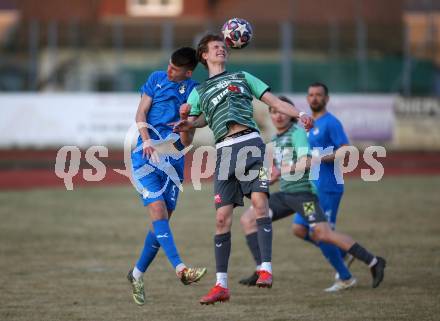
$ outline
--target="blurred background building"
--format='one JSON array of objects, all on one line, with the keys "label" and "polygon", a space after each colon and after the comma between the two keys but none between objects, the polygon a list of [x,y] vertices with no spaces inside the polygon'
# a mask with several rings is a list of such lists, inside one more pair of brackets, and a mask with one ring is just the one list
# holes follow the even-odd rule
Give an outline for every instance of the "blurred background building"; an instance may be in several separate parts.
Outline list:
[{"label": "blurred background building", "polygon": [[[327,83],[333,92],[380,93],[397,93],[405,95],[440,95],[440,2],[432,0],[388,0],[335,0],[330,2],[325,0],[271,0],[238,1],[226,0],[87,0],[65,1],[51,0],[0,0],[0,91],[135,91],[152,70],[165,67],[172,48],[195,43],[206,30],[218,31],[227,18],[237,16],[250,20],[254,29],[254,39],[250,48],[232,53],[230,69],[245,69],[264,79],[270,79],[273,90],[277,92],[304,92],[310,82],[318,79]],[[195,78],[203,79],[205,71],[199,66]]]}]

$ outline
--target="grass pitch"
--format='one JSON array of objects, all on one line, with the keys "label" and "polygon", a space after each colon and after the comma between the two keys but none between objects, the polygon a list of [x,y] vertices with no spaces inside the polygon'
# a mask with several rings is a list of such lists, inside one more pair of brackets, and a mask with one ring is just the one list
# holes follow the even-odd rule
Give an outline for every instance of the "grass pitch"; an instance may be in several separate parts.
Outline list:
[{"label": "grass pitch", "polygon": [[0,193],[0,320],[11,321],[94,320],[211,320],[263,320],[267,321],[298,320],[406,320],[410,321],[437,320],[440,312],[440,239],[439,196],[440,176],[386,178],[378,183],[368,183],[358,180],[348,180],[339,216],[338,230],[347,232],[373,252],[386,257],[388,261],[385,280],[378,289],[372,289],[369,271],[361,262],[355,262],[351,270],[358,279],[357,288],[334,294],[327,294],[321,291],[332,283],[334,273],[316,248],[291,236],[289,219],[275,223],[273,260],[275,281],[272,289],[247,288],[239,285],[238,280],[252,271],[254,266],[238,222],[242,209],[237,210],[234,218],[232,251],[229,270],[232,297],[230,303],[201,307],[197,300],[214,284],[215,272],[213,238],[215,222],[211,185],[202,191],[194,192],[191,186],[185,186],[175,215],[172,220],[172,227],[181,256],[188,265],[208,266],[208,275],[196,285],[184,286],[175,278],[174,272],[161,251],[145,276],[148,303],[141,308],[132,303],[130,287],[125,277],[128,270],[134,263],[141,248],[148,219],[132,187],[84,188],[68,192],[62,189],[7,192]]}]

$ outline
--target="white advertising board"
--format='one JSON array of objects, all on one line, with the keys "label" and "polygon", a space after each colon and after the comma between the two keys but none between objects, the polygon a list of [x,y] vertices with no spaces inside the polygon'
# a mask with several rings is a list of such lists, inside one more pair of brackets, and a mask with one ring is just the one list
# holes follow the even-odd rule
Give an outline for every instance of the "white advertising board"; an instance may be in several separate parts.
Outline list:
[{"label": "white advertising board", "polygon": [[[127,131],[134,122],[135,113],[140,99],[139,94],[105,94],[87,93],[37,94],[17,93],[0,95],[0,148],[36,148],[57,147],[65,145],[75,145],[79,147],[87,147],[93,145],[99,145],[122,148]],[[358,141],[388,141],[392,139],[394,127],[393,96],[333,95],[328,107],[341,121],[350,139]],[[304,95],[294,95],[290,96],[298,107],[303,110],[309,111]],[[210,140],[206,141],[207,135],[202,135],[203,141],[194,142],[199,145],[209,143]]]}]

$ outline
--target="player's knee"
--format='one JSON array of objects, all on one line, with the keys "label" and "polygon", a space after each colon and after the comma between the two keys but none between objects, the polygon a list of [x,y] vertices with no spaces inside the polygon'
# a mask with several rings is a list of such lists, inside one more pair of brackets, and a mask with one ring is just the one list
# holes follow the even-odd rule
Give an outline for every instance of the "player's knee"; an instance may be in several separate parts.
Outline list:
[{"label": "player's knee", "polygon": [[313,232],[312,230],[311,233],[309,235],[310,239],[315,242],[315,243],[319,241],[316,237],[315,234],[314,230]]},{"label": "player's knee", "polygon": [[240,218],[240,223],[243,228],[245,228],[249,226],[251,222],[251,218],[249,214],[246,211]]},{"label": "player's knee", "polygon": [[256,195],[252,195],[251,203],[255,217],[258,218],[268,216],[268,211],[269,209],[266,195],[261,193],[256,193]]},{"label": "player's knee", "polygon": [[228,226],[229,222],[230,219],[229,219],[228,215],[227,215],[223,213],[218,213],[216,217],[216,225],[218,229],[222,229]]},{"label": "player's knee", "polygon": [[330,234],[331,232],[329,228],[328,227],[320,226],[316,226],[314,229],[314,231],[313,236],[316,241],[323,242],[329,242],[330,240]]},{"label": "player's knee", "polygon": [[254,213],[255,213],[255,217],[258,218],[268,216],[268,208],[266,203],[259,203],[261,204],[252,205]]},{"label": "player's knee", "polygon": [[304,226],[297,224],[293,224],[292,227],[292,231],[293,235],[301,239],[304,239],[306,236],[308,232],[306,228]]},{"label": "player's knee", "polygon": [[168,219],[168,212],[164,203],[162,202],[154,202],[149,205],[149,211],[151,215],[154,220],[161,219]]},{"label": "player's knee", "polygon": [[252,229],[256,228],[256,219],[254,214],[253,211],[249,210],[248,209],[240,218],[240,223],[244,231],[248,231]]}]

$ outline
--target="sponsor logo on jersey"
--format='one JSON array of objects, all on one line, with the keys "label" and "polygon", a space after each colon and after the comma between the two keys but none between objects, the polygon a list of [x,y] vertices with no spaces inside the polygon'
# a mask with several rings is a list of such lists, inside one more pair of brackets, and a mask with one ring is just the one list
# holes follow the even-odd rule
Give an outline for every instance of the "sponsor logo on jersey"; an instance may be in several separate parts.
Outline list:
[{"label": "sponsor logo on jersey", "polygon": [[180,94],[184,94],[186,90],[186,86],[185,84],[181,84],[178,90]]},{"label": "sponsor logo on jersey", "polygon": [[238,93],[242,92],[241,88],[238,86],[231,84],[227,87],[229,91]]},{"label": "sponsor logo on jersey", "polygon": [[219,89],[227,87],[230,83],[230,81],[229,81],[224,80],[220,82],[214,87],[218,89]]},{"label": "sponsor logo on jersey", "polygon": [[215,97],[212,100],[213,106],[216,106],[221,100],[228,92],[228,89],[226,89],[223,91]]}]

